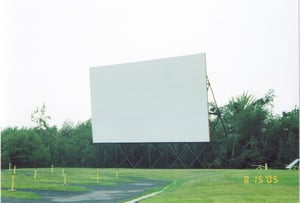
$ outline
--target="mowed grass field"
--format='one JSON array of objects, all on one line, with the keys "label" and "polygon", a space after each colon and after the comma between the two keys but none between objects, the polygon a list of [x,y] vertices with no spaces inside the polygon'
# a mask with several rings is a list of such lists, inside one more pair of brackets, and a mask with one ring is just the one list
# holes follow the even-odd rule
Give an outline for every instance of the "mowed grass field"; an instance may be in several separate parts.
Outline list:
[{"label": "mowed grass field", "polygon": [[[17,169],[16,171],[14,188],[17,190],[14,192],[8,191],[11,187],[12,171],[4,170],[1,171],[1,195],[4,197],[10,197],[24,199],[35,199],[42,198],[34,191],[41,190],[80,191],[89,191],[85,186],[102,184],[113,187],[122,182],[133,182],[137,178],[161,180],[166,182],[165,186],[147,191],[148,194],[157,191],[163,191],[158,194],[149,198],[145,199],[139,202],[203,202],[207,203],[212,202],[247,202],[252,203],[256,202],[299,203],[299,171],[291,170],[259,170],[251,169],[247,170],[229,169],[116,169],[99,169],[99,181],[97,181],[97,169],[91,168],[55,168],[52,174],[50,168],[37,169],[36,179],[34,179],[35,169]],[[67,174],[67,185],[64,185],[63,169]]]}]

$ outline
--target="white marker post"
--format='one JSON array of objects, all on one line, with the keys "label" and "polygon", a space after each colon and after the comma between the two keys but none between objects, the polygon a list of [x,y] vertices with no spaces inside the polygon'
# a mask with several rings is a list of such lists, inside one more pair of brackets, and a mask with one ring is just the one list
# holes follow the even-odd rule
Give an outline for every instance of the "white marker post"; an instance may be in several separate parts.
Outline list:
[{"label": "white marker post", "polygon": [[64,186],[67,185],[67,173],[65,171],[64,176]]},{"label": "white marker post", "polygon": [[96,176],[97,183],[99,183],[100,176],[100,172],[99,169],[97,169]]},{"label": "white marker post", "polygon": [[37,175],[37,169],[36,167],[34,174],[34,179],[36,179]]}]

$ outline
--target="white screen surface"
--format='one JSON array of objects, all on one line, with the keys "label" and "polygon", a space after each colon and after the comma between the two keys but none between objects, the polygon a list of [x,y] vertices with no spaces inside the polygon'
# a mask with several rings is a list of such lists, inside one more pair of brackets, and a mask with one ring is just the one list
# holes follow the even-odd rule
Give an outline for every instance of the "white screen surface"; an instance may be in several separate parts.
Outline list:
[{"label": "white screen surface", "polygon": [[205,142],[209,141],[208,109],[207,96],[205,54],[197,54],[193,55],[130,63],[95,67],[90,69],[93,142],[98,143],[143,143],[147,142],[151,143],[158,142]]}]

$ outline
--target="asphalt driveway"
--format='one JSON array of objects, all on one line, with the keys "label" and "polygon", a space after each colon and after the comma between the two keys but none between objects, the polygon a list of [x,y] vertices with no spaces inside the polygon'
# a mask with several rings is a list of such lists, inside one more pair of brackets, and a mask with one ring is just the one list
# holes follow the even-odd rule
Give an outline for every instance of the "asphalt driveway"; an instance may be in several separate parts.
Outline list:
[{"label": "asphalt driveway", "polygon": [[[70,202],[74,203],[79,202],[84,203],[101,202],[105,203],[122,202],[131,198],[140,196],[146,191],[152,188],[160,187],[166,184],[166,182],[153,180],[141,179],[137,179],[136,182],[125,182],[120,184],[116,186],[105,186],[101,185],[99,186],[95,185],[89,186],[85,186],[90,190],[87,192],[78,192],[56,191],[49,191],[35,190],[34,192],[38,194],[43,197],[41,199],[33,200],[22,200],[14,198],[9,198],[1,197],[1,202],[6,203],[43,203],[66,202]],[[21,191],[27,191],[25,190],[18,190]]]}]

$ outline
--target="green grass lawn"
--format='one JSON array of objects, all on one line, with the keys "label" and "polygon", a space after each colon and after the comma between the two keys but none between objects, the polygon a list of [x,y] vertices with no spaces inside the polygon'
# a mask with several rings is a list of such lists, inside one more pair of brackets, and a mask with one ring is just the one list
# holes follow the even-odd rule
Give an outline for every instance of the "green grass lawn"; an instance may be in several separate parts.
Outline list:
[{"label": "green grass lawn", "polygon": [[165,181],[170,187],[152,189],[148,193],[164,189],[163,191],[155,196],[144,200],[141,202],[252,202],[274,202],[278,203],[299,202],[299,171],[277,170],[265,170],[211,169],[193,169],[189,170],[179,169],[118,169],[118,179],[115,176],[116,169],[100,169],[100,179],[97,183],[96,173],[98,169],[72,168],[64,169],[67,173],[67,185],[64,185],[64,180],[61,168],[55,168],[52,174],[50,168],[38,169],[36,180],[34,177],[34,169],[17,169],[15,180],[15,192],[8,191],[11,187],[11,173],[7,170],[2,170],[1,176],[2,194],[3,197],[11,197],[29,199],[40,198],[35,192],[24,192],[23,189],[42,190],[81,191],[87,191],[85,185],[100,184],[114,186],[121,182],[125,182],[132,181],[136,178],[157,179]]},{"label": "green grass lawn", "polygon": [[299,202],[299,175],[298,171],[277,170],[236,170],[232,169],[230,170],[169,170],[157,172],[161,174],[161,178],[177,180],[175,184],[171,185],[171,187],[158,195],[145,200],[142,202],[253,202],[272,202],[276,203],[281,202]]}]

